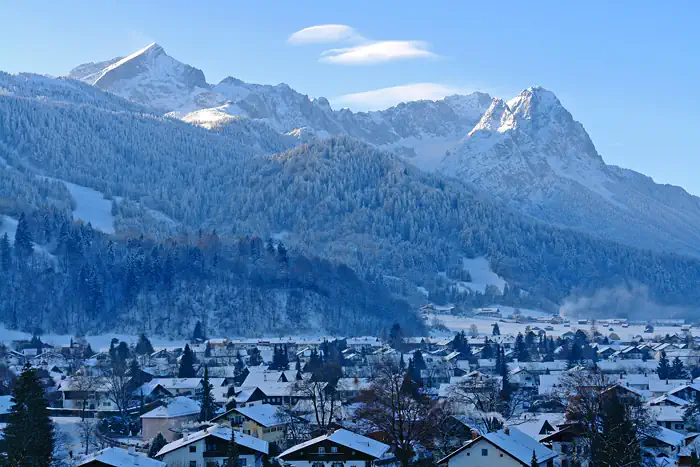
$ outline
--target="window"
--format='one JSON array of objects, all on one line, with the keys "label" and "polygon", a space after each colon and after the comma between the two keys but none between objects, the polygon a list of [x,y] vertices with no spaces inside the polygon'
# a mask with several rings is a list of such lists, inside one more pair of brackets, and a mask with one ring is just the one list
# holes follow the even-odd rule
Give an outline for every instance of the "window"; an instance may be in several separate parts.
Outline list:
[{"label": "window", "polygon": [[247,460],[248,459],[239,457],[236,463],[237,467],[246,467],[247,465]]},{"label": "window", "polygon": [[676,423],[675,425],[675,429],[679,429],[680,430],[684,429],[684,424],[680,423]]},{"label": "window", "polygon": [[312,467],[324,467],[324,464],[319,462],[315,463],[314,464],[313,462]]},{"label": "window", "polygon": [[488,449],[481,449],[481,455],[484,456],[488,456]]},{"label": "window", "polygon": [[567,454],[569,450],[569,446],[565,444],[561,445],[561,453],[563,454]]},{"label": "window", "polygon": [[334,463],[333,462],[332,467],[343,467],[343,464],[338,462],[339,463]]},{"label": "window", "polygon": [[197,462],[195,461],[190,461],[189,463],[189,467],[197,467]]},{"label": "window", "polygon": [[197,448],[196,445],[190,445],[189,448],[189,452],[191,453],[195,453],[197,452]]},{"label": "window", "polygon": [[336,446],[332,446],[331,448],[331,452],[333,453],[337,453],[338,452],[338,448]]},{"label": "window", "polygon": [[318,449],[318,453],[321,454],[325,454],[325,447],[319,447]]}]

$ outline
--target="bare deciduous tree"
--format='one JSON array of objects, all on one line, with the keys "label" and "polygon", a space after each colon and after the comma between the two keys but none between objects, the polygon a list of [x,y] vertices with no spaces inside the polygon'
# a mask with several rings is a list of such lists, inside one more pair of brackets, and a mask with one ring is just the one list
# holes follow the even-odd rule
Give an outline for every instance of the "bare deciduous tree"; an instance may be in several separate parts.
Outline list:
[{"label": "bare deciduous tree", "polygon": [[420,443],[429,444],[432,436],[432,432],[438,421],[438,411],[432,401],[418,390],[394,361],[387,360],[384,364],[378,367],[378,375],[368,390],[363,391],[361,398],[361,406],[358,412],[358,416],[366,421],[372,428],[385,434],[389,437],[396,457],[404,467],[408,466],[415,453],[415,446]]},{"label": "bare deciduous tree", "polygon": [[480,432],[491,432],[499,430],[508,422],[514,422],[522,408],[522,404],[525,398],[523,394],[517,391],[507,394],[502,391],[500,380],[488,377],[466,377],[459,382],[452,385],[449,391],[450,408],[454,413],[466,416]]}]

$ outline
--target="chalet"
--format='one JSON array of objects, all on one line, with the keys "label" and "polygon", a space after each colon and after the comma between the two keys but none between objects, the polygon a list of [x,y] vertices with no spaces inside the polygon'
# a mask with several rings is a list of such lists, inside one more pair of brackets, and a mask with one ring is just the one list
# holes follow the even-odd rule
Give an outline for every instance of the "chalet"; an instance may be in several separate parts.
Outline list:
[{"label": "chalet", "polygon": [[583,434],[581,425],[573,423],[559,425],[558,430],[540,439],[540,442],[549,447],[557,454],[554,463],[556,467],[572,467],[578,465],[587,465],[589,453],[587,451],[585,445],[581,440]]},{"label": "chalet", "polygon": [[286,423],[279,416],[277,407],[267,404],[233,409],[233,417],[230,418],[232,426],[236,427],[243,433],[266,441],[272,443],[280,443],[284,438]]},{"label": "chalet", "polygon": [[117,410],[117,406],[109,395],[109,384],[107,378],[99,377],[75,376],[77,377],[69,377],[61,381],[57,389],[62,395],[62,407],[69,409],[79,409],[111,411]]},{"label": "chalet", "polygon": [[366,467],[372,465],[377,460],[383,457],[389,450],[389,446],[380,442],[344,429],[339,429],[330,434],[318,437],[292,447],[281,453],[278,457],[286,465],[293,467]]},{"label": "chalet", "polygon": [[672,430],[680,432],[685,431],[685,424],[684,415],[686,408],[681,406],[655,406],[648,408],[652,419],[656,421],[657,425]]},{"label": "chalet", "polygon": [[[215,425],[194,433],[185,433],[183,437],[166,445],[157,453],[157,457],[162,459],[169,466],[198,467],[205,467],[212,464],[224,466],[228,458],[227,453],[232,434],[232,428]],[[235,431],[235,441],[238,446],[240,467],[262,467],[264,458],[269,454],[269,445],[266,441]]]},{"label": "chalet", "polygon": [[202,378],[160,378],[154,379],[150,382],[160,385],[171,394],[175,396],[197,397],[201,393],[202,387]]},{"label": "chalet", "polygon": [[534,452],[537,466],[553,467],[557,454],[534,439],[515,428],[505,428],[498,431],[476,436],[470,441],[438,462],[438,464],[450,467],[461,467],[483,465],[489,465],[490,467],[531,466]]},{"label": "chalet", "polygon": [[700,399],[700,383],[693,383],[691,384],[686,384],[678,387],[668,392],[668,394],[679,398],[692,403]]},{"label": "chalet", "polygon": [[497,308],[481,308],[474,310],[474,316],[482,318],[501,318],[502,316],[501,310]]},{"label": "chalet", "polygon": [[79,467],[166,467],[166,463],[153,459],[148,458],[145,454],[137,453],[132,447],[128,450],[113,447],[109,447],[83,457],[75,465]]},{"label": "chalet", "polygon": [[183,396],[179,396],[170,400],[164,405],[156,408],[142,415],[141,414],[142,430],[142,438],[146,441],[151,439],[161,432],[167,441],[173,441],[176,437],[183,426],[187,423],[197,421],[200,413],[200,406],[198,402]]}]

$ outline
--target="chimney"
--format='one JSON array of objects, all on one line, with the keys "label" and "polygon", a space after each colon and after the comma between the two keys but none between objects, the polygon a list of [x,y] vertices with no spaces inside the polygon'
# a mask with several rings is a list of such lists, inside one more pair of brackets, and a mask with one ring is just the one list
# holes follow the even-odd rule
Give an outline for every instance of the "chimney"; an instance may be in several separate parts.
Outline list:
[{"label": "chimney", "polygon": [[475,440],[480,436],[478,431],[476,430],[471,430],[471,439],[474,440]]},{"label": "chimney", "polygon": [[510,431],[509,427],[505,427],[504,432],[505,434],[509,436],[510,435]]},{"label": "chimney", "polygon": [[136,456],[136,451],[134,446],[129,446],[127,451],[129,455]]},{"label": "chimney", "polygon": [[184,434],[183,432],[183,438],[181,438],[185,441],[187,441],[189,437],[189,433],[185,432]]}]

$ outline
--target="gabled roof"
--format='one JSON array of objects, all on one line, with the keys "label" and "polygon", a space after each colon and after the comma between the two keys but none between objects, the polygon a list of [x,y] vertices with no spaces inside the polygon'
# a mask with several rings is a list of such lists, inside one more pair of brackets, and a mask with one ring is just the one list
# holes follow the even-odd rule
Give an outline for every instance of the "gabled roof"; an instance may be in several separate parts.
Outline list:
[{"label": "gabled roof", "polygon": [[682,434],[672,430],[664,428],[659,426],[655,431],[647,435],[649,437],[657,440],[665,444],[675,447],[683,445],[685,441],[686,436]]},{"label": "gabled roof", "polygon": [[192,399],[183,396],[179,396],[168,401],[167,404],[156,408],[142,415],[141,418],[172,418],[198,414],[200,413],[200,404]]},{"label": "gabled roof", "polygon": [[165,463],[157,460],[149,458],[145,455],[127,451],[125,449],[110,447],[84,457],[78,462],[77,466],[81,466],[91,462],[96,461],[112,466],[119,467],[166,467]]},{"label": "gabled roof", "polygon": [[265,427],[277,426],[285,423],[278,417],[278,408],[268,404],[263,404],[249,407],[237,408],[234,410],[244,416]]},{"label": "gabled roof", "polygon": [[[157,453],[157,457],[159,457],[173,451],[210,436],[229,441],[231,439],[232,429],[224,426],[214,425],[204,430],[186,435],[181,438],[166,445]],[[269,443],[260,439],[235,431],[235,442],[240,445],[264,454],[268,454],[269,450]]]},{"label": "gabled roof", "polygon": [[196,389],[201,382],[202,378],[193,378],[158,378],[151,381],[162,386],[167,389]]},{"label": "gabled roof", "polygon": [[381,457],[391,448],[385,444],[364,436],[352,432],[344,429],[339,429],[328,435],[324,435],[310,440],[292,447],[282,453],[277,457],[281,458],[305,448],[326,440],[330,441],[349,448],[353,450],[361,452],[377,459]]},{"label": "gabled roof", "polygon": [[515,428],[507,428],[498,431],[485,434],[480,436],[475,439],[470,441],[463,446],[439,461],[438,464],[442,464],[479,441],[485,440],[526,466],[530,464],[534,451],[538,464],[545,462],[550,459],[557,457],[556,453],[549,449],[533,438],[527,435]]}]

